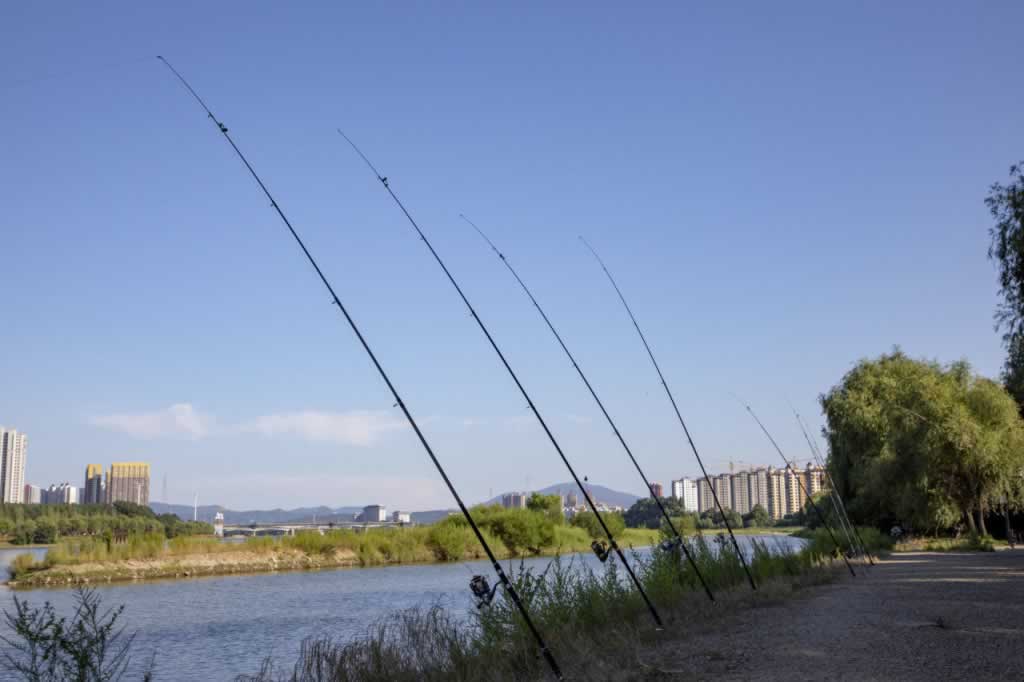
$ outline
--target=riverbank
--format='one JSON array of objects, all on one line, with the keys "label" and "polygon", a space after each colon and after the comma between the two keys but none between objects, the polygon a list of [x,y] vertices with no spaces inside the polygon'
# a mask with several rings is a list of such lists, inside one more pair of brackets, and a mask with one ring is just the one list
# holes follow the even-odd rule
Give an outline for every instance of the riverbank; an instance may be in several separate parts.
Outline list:
[{"label": "riverbank", "polygon": [[[457,528],[420,528],[373,530],[365,532],[335,531],[322,535],[312,533],[280,538],[256,538],[236,543],[219,541],[209,538],[176,538],[172,540],[136,539],[122,547],[107,548],[91,539],[74,539],[53,547],[41,561],[27,555],[17,558],[10,568],[11,578],[6,585],[16,589],[85,585],[161,579],[182,579],[208,576],[409,564],[422,564],[485,559],[485,554],[477,542]],[[526,556],[551,556],[590,551],[590,537],[579,528],[559,527],[550,544]],[[650,546],[658,541],[658,531],[626,528],[619,536],[620,546],[639,548]],[[525,554],[511,552],[498,538],[488,538],[499,559],[515,559]]]},{"label": "riverbank", "polygon": [[1020,679],[1024,664],[1024,649],[1018,646],[1024,625],[1024,550],[965,554],[919,552],[893,554],[856,579],[844,578],[827,585],[793,591],[790,599],[750,600],[751,609],[729,609],[723,617],[697,618],[670,629],[671,637],[621,651],[623,659],[637,662],[631,678],[625,665],[602,679],[636,679],[635,673],[643,669],[653,680],[669,676],[687,679],[746,680],[811,680],[834,679],[931,681],[947,679],[999,680]]},{"label": "riverbank", "polygon": [[[772,542],[743,538],[749,571],[759,589],[750,590],[745,567],[726,541],[696,539],[688,544],[701,576],[676,552],[657,551],[634,557],[630,563],[665,628],[657,627],[649,608],[615,559],[587,568],[568,558],[509,573],[533,620],[562,669],[574,679],[658,679],[672,673],[665,669],[655,674],[639,649],[676,639],[685,631],[700,628],[709,620],[752,607],[774,604],[814,586],[842,578],[841,568],[809,548],[788,551]],[[471,609],[466,619],[440,607],[404,610],[370,626],[357,638],[316,637],[304,641],[298,659],[269,657],[257,674],[239,679],[261,682],[283,679],[328,679],[340,681],[550,679],[550,671],[537,653],[537,644],[506,592],[499,590],[494,601],[484,608]],[[701,578],[714,593],[715,602],[708,601]]]},{"label": "riverbank", "polygon": [[[714,605],[697,593],[669,595],[656,590],[657,581],[644,580],[667,625],[661,633],[654,630],[641,604],[593,628],[593,603],[582,597],[599,595],[596,584],[572,594],[554,606],[574,606],[573,610],[553,608],[544,598],[531,604],[561,667],[575,678],[620,681],[647,679],[786,680],[898,680],[928,682],[938,679],[1018,680],[1024,667],[1024,649],[1017,646],[1024,629],[1024,549],[989,553],[901,553],[877,560],[876,566],[851,579],[839,565],[809,565],[794,573],[755,564],[760,589],[749,591],[741,577],[717,592]],[[532,656],[528,640],[502,649],[494,642],[457,638],[460,631],[435,612],[396,616],[386,625],[370,631],[369,641],[332,646],[328,640],[309,640],[295,666],[300,672],[321,664],[332,680],[369,682],[398,679],[443,680],[551,679],[546,668]],[[293,670],[290,659],[278,668],[269,663],[249,681],[269,682],[277,672]],[[482,663],[474,658],[474,647],[501,649]],[[444,656],[425,649],[445,637],[451,643]],[[480,621],[486,625],[492,617],[484,613]],[[452,659],[448,653],[467,655]]]}]

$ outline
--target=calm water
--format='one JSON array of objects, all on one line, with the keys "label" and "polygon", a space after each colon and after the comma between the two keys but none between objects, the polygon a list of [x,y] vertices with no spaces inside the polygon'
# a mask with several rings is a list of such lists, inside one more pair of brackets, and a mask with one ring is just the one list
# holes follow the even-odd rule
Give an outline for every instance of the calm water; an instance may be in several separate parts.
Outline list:
[{"label": "calm water", "polygon": [[[467,581],[478,572],[493,580],[493,573],[486,562],[346,569],[146,582],[102,586],[96,589],[106,605],[126,604],[122,618],[128,632],[136,632],[132,669],[136,671],[156,651],[157,681],[228,680],[242,673],[256,673],[263,658],[269,655],[290,667],[304,638],[326,634],[340,640],[361,636],[370,624],[395,611],[416,606],[439,604],[461,615],[473,608]],[[14,593],[38,605],[50,600],[62,615],[72,612],[74,592],[68,588],[15,591],[0,586],[0,608],[10,610]],[[771,546],[798,548],[803,541],[782,536],[760,537]],[[20,550],[0,550],[0,566],[7,565]],[[549,557],[526,561],[527,566],[546,567]],[[582,557],[588,565],[599,565],[592,555]],[[740,536],[739,542],[749,544],[749,537]],[[0,669],[0,680],[8,678]]]}]

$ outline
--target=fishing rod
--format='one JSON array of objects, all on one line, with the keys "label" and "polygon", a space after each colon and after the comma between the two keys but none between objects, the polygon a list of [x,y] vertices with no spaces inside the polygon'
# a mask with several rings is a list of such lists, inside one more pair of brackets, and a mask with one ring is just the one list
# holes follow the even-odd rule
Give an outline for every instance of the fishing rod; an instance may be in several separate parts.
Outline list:
[{"label": "fishing rod", "polygon": [[811,496],[800,475],[792,466],[774,439],[752,409],[750,405],[745,403],[734,395],[755,421],[783,460],[787,468],[797,481],[802,493],[810,503],[823,527],[827,530],[836,548],[840,550],[841,555],[852,576],[856,578],[856,574],[845,553],[841,551],[841,546],[824,517],[820,509]]},{"label": "fishing rod", "polygon": [[506,257],[477,225],[461,213],[461,218],[475,229],[479,235],[483,238],[520,285],[558,342],[609,424],[643,481],[676,539],[667,543],[666,550],[675,545],[680,546],[709,599],[715,601],[714,595],[704,579],[690,551],[659,497],[653,493],[652,486],[607,410],[581,368],[552,323],[530,290]]},{"label": "fishing rod", "polygon": [[[863,558],[867,557],[862,547],[851,534],[849,521],[841,498],[838,494],[834,483],[821,455],[816,446],[811,440],[809,432],[804,423],[801,416],[791,402],[786,399],[791,409],[811,452],[814,461],[824,472],[828,480],[829,497],[840,526],[850,545],[851,550],[855,555],[859,554]],[[865,558],[865,566],[868,563]]]},{"label": "fishing rod", "polygon": [[646,593],[640,581],[627,561],[625,556],[592,499],[587,489],[582,483],[533,401],[481,319],[425,234],[391,188],[387,178],[381,175],[367,157],[342,131],[337,131],[361,158],[383,186],[427,248],[453,286],[514,382],[582,493],[588,505],[594,514],[608,540],[607,545],[595,539],[591,546],[600,561],[605,562],[612,551],[616,553],[644,601],[659,630],[664,628],[661,617]]},{"label": "fishing rod", "polygon": [[471,589],[477,600],[477,608],[490,604],[500,584],[517,608],[540,649],[554,676],[560,680],[565,678],[539,630],[535,626],[524,604],[462,500],[404,401],[380,363],[354,320],[350,315],[305,244],[264,183],[229,134],[228,129],[215,115],[180,73],[162,56],[156,57],[167,66],[206,112],[209,118],[217,127],[260,188],[290,233],[330,295],[332,304],[337,307],[356,336],[431,460],[489,559],[499,579],[499,584],[491,589],[483,575],[474,576],[470,584]]},{"label": "fishing rod", "polygon": [[734,548],[748,579],[750,585],[753,590],[758,589],[748,565],[747,561],[740,548],[728,518],[688,429],[672,393],[645,337],[631,309],[611,273],[595,250],[581,235],[579,238],[595,257],[614,288],[625,308],[639,336],[656,371],[673,408],[691,449],[701,469],[710,490],[716,506],[721,514],[731,539]]},{"label": "fishing rod", "polygon": [[869,566],[875,566],[874,561],[856,526],[851,521],[845,503],[840,495],[822,454],[816,443],[811,438],[802,417],[794,408],[793,410],[802,431],[813,453],[819,464],[825,472],[829,482],[830,490],[834,496],[833,504],[838,503],[841,514],[841,522],[845,517],[845,523],[848,529],[848,534],[852,532],[860,548],[860,553],[867,561]]},{"label": "fishing rod", "polygon": [[868,565],[864,550],[851,533],[844,516],[844,512],[834,488],[834,483],[824,464],[809,436],[798,413],[794,409],[794,413],[816,464],[823,470],[828,480],[829,497],[839,525],[849,544],[851,553],[855,556],[859,555],[864,561],[864,566]]}]

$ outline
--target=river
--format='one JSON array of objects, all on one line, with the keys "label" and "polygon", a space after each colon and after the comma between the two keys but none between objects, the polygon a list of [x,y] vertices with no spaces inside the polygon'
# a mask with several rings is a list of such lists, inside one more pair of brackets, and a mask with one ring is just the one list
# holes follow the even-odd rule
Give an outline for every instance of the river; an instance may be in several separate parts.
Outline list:
[{"label": "river", "polygon": [[[493,572],[486,562],[445,563],[199,578],[104,585],[95,588],[106,606],[126,605],[122,620],[127,633],[136,633],[128,679],[139,679],[139,672],[155,652],[156,681],[229,680],[240,674],[258,672],[262,660],[268,656],[291,668],[304,637],[328,635],[336,639],[352,639],[366,632],[369,625],[398,610],[437,604],[463,615],[473,608],[467,582],[474,573],[484,574],[493,582]],[[68,588],[16,591],[0,586],[0,608],[10,612],[15,595],[37,606],[49,600],[62,616],[73,611],[75,592]],[[799,549],[803,540],[774,535],[767,536],[738,536],[740,543],[746,545],[755,537],[773,546]],[[23,550],[0,550],[0,570]],[[551,558],[527,559],[526,566],[545,567]],[[594,556],[585,554],[583,561],[590,565],[598,565]],[[11,679],[1,666],[0,679]],[[9,632],[5,624],[0,624],[5,635]],[[42,557],[45,549],[32,551]]]}]

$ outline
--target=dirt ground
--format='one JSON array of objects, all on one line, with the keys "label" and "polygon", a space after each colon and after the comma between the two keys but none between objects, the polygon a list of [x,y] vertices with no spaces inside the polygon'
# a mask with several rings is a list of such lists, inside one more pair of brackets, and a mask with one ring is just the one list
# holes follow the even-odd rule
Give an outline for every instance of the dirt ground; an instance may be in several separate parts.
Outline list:
[{"label": "dirt ground", "polygon": [[858,577],[800,591],[797,595],[708,619],[705,627],[691,627],[686,637],[660,643],[639,653],[649,679],[810,680],[1024,680],[1024,549],[985,553],[896,553],[867,571],[858,570]]}]

